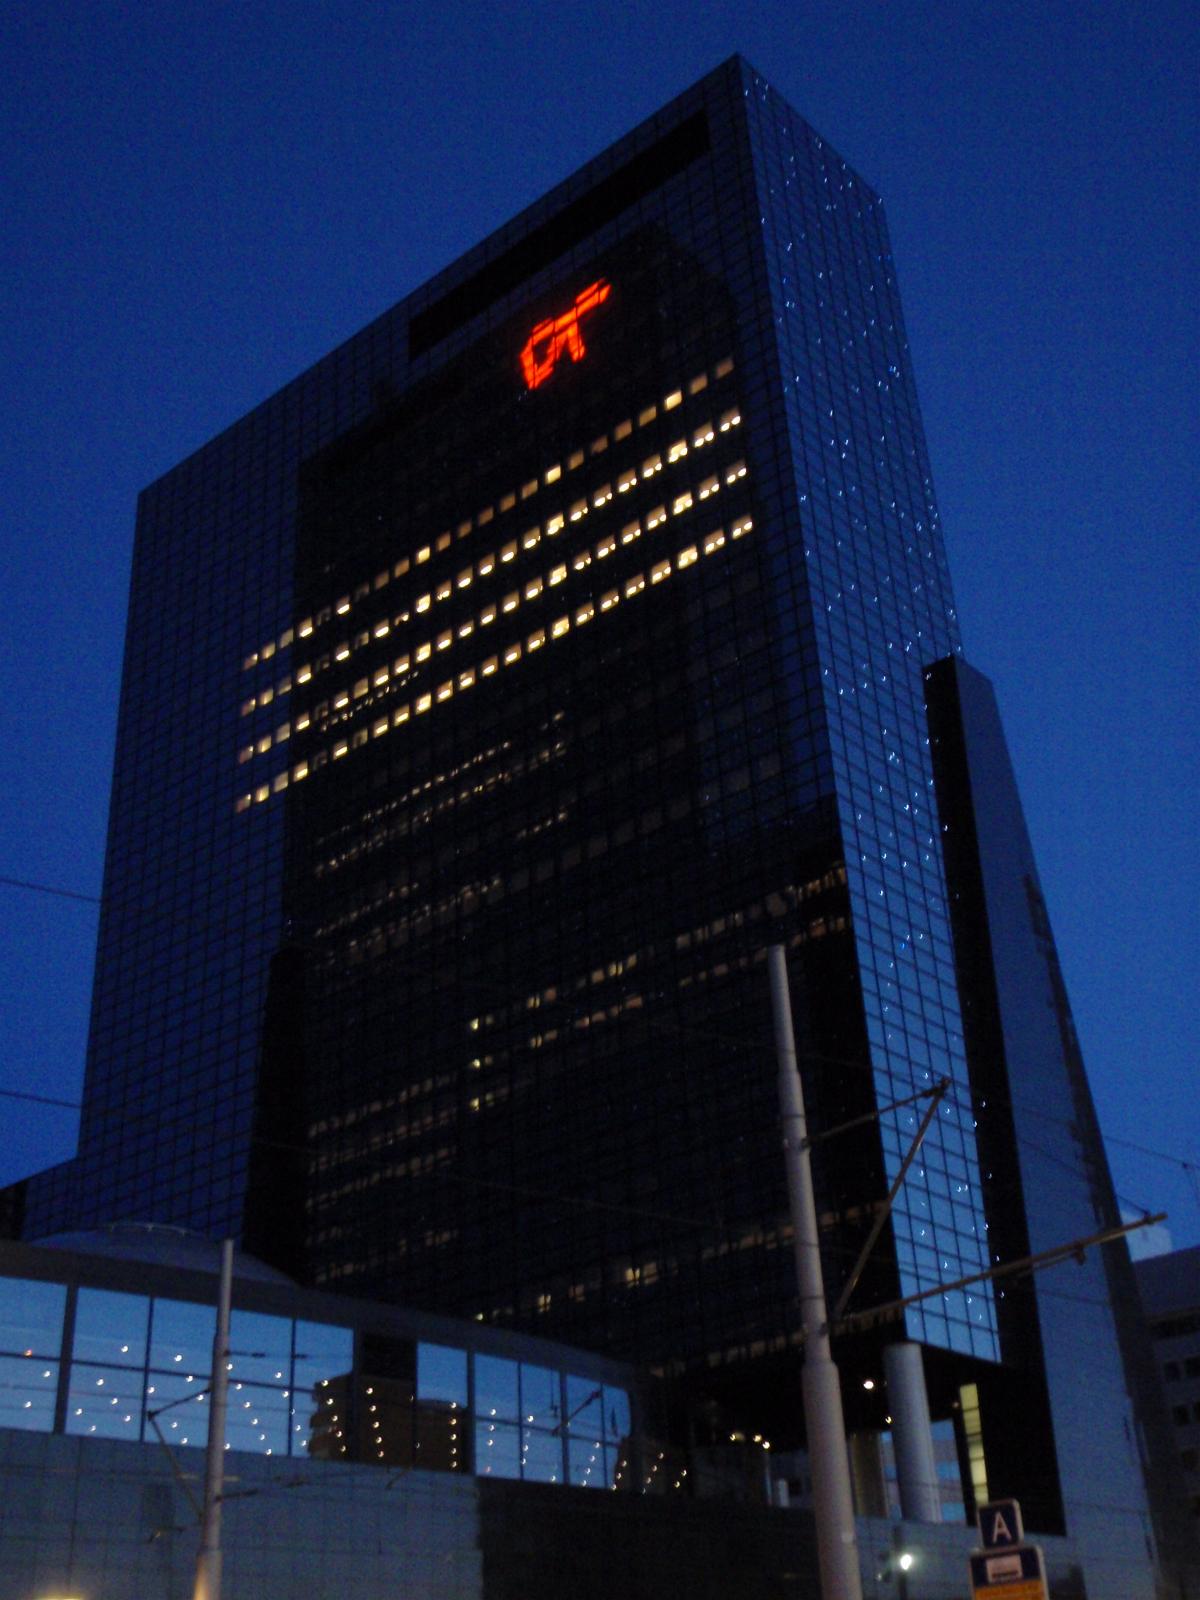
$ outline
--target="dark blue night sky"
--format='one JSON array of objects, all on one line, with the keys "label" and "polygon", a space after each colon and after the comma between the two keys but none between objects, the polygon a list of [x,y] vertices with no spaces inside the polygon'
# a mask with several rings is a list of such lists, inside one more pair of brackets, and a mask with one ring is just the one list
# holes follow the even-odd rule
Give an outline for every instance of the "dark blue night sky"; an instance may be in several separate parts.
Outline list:
[{"label": "dark blue night sky", "polygon": [[[0,875],[99,893],[136,492],[724,57],[740,49],[885,197],[968,655],[996,681],[1119,1193],[1130,1208],[1168,1209],[1175,1244],[1200,1242],[1200,1133],[1193,1012],[1197,1001],[1197,552],[1200,13],[1184,0],[1023,0],[1003,6],[966,0],[595,6],[376,3],[11,0],[0,21],[6,95],[0,105],[5,226],[3,343],[6,379],[0,543],[6,606],[0,637]],[[0,885],[0,1087],[74,1099],[81,1089],[96,907]],[[1,1099],[0,1182],[71,1154],[72,1113]]]}]

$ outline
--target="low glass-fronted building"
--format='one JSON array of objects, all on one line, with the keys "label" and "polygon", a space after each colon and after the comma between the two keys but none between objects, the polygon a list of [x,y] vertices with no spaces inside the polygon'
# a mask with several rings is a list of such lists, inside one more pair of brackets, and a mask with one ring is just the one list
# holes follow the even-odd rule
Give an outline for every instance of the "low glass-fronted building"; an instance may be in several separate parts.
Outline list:
[{"label": "low glass-fronted building", "polygon": [[[226,1449],[270,1457],[353,1462],[620,1490],[631,1488],[635,1387],[631,1371],[602,1357],[468,1323],[312,1293],[246,1256],[238,1255],[231,1326]],[[217,1247],[173,1229],[125,1227],[62,1241],[53,1248],[0,1245],[0,1428],[197,1447],[206,1444],[214,1332]]]}]

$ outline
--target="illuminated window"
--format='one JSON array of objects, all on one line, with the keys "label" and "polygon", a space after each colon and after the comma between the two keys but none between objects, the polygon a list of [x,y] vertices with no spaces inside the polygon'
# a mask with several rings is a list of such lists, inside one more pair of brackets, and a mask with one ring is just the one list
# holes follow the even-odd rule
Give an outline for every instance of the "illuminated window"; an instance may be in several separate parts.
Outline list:
[{"label": "illuminated window", "polygon": [[707,386],[708,382],[707,374],[701,373],[691,379],[688,385],[688,391],[690,395],[694,395],[700,392]]},{"label": "illuminated window", "polygon": [[429,642],[423,642],[416,647],[414,654],[416,662],[422,662],[428,659],[432,652],[432,648]]},{"label": "illuminated window", "polygon": [[638,426],[645,426],[655,419],[657,415],[657,406],[653,404],[639,412],[637,418]]},{"label": "illuminated window", "polygon": [[495,557],[491,554],[481,558],[477,565],[477,569],[479,576],[483,577],[489,574],[494,570],[495,562]]},{"label": "illuminated window", "polygon": [[636,471],[632,469],[628,469],[619,476],[617,482],[617,492],[622,493],[626,492],[634,487],[637,481],[637,476]]},{"label": "illuminated window", "polygon": [[562,472],[561,466],[557,464],[546,469],[543,475],[543,483],[548,486],[561,478]]},{"label": "illuminated window", "polygon": [[437,636],[436,643],[436,648],[440,651],[450,647],[453,637],[453,630],[445,630]]},{"label": "illuminated window", "polygon": [[526,600],[530,600],[534,598],[542,592],[543,584],[542,578],[538,577],[532,579],[526,583],[524,590],[524,596]]},{"label": "illuminated window", "polygon": [[738,461],[730,466],[725,472],[724,479],[726,485],[732,484],[746,475],[747,471],[746,465],[744,461]]},{"label": "illuminated window", "polygon": [[565,523],[565,519],[564,515],[560,513],[553,516],[547,521],[545,530],[548,537],[554,536],[562,529]]},{"label": "illuminated window", "polygon": [[418,698],[415,703],[415,710],[416,714],[423,714],[429,710],[433,699],[429,693],[425,693]]},{"label": "illuminated window", "polygon": [[454,686],[452,681],[448,680],[437,687],[436,698],[439,703],[444,701],[450,698],[454,691]]},{"label": "illuminated window", "polygon": [[570,627],[570,621],[568,617],[564,616],[555,620],[551,627],[551,637],[556,638],[560,637],[568,631]]},{"label": "illuminated window", "polygon": [[491,656],[482,663],[480,670],[482,676],[490,676],[497,670],[498,664],[498,658],[495,656]]},{"label": "illuminated window", "polygon": [[698,495],[701,502],[719,491],[720,486],[718,477],[714,475],[706,479],[699,485]]},{"label": "illuminated window", "polygon": [[647,513],[645,524],[647,531],[652,530],[666,520],[666,510],[664,506],[659,505]]},{"label": "illuminated window", "polygon": [[445,580],[437,586],[435,593],[437,601],[441,602],[449,598],[452,592],[453,588],[451,581]]},{"label": "illuminated window", "polygon": [[641,468],[641,475],[643,479],[647,479],[662,469],[662,459],[660,454],[655,454],[644,461]]},{"label": "illuminated window", "polygon": [[350,601],[348,597],[342,597],[336,604],[335,609],[338,615],[344,615],[350,611]]},{"label": "illuminated window", "polygon": [[417,564],[422,564],[428,562],[431,556],[431,547],[425,546],[418,550],[415,555],[415,560]]},{"label": "illuminated window", "polygon": [[522,536],[521,544],[523,549],[529,550],[535,547],[540,542],[541,536],[541,531],[539,527],[535,525]]},{"label": "illuminated window", "polygon": [[500,558],[501,562],[508,563],[515,559],[517,554],[517,544],[515,539],[503,547],[500,552]]},{"label": "illuminated window", "polygon": [[734,363],[732,357],[727,357],[718,363],[714,370],[714,376],[719,379],[726,376],[733,371]]},{"label": "illuminated window", "polygon": [[562,582],[566,579],[568,570],[564,563],[552,568],[548,576],[548,583],[551,587]]},{"label": "illuminated window", "polygon": [[517,608],[519,601],[519,594],[516,592],[511,592],[501,601],[501,610],[505,613],[509,613]]},{"label": "illuminated window", "polygon": [[686,440],[681,439],[672,444],[668,449],[667,458],[669,464],[673,463],[688,454],[688,446]]},{"label": "illuminated window", "polygon": [[503,657],[505,666],[511,664],[521,658],[521,644],[517,643],[509,646],[505,651]]},{"label": "illuminated window", "polygon": [[605,612],[614,607],[619,603],[619,596],[617,590],[611,590],[601,596],[600,603],[600,611]]},{"label": "illuminated window", "polygon": [[578,500],[570,506],[568,512],[569,520],[573,523],[579,521],[587,514],[588,508],[586,500]]},{"label": "illuminated window", "polygon": [[531,652],[539,648],[544,644],[546,637],[545,628],[537,630],[528,636],[526,643],[526,647]]},{"label": "illuminated window", "polygon": [[589,602],[578,609],[575,614],[575,622],[576,626],[580,626],[591,620],[595,614],[595,607]]},{"label": "illuminated window", "polygon": [[700,558],[696,545],[692,545],[679,552],[676,561],[677,568],[681,570],[694,563]]},{"label": "illuminated window", "polygon": [[641,592],[645,587],[645,575],[638,573],[627,580],[624,589],[624,596],[628,599]]},{"label": "illuminated window", "polygon": [[655,564],[650,570],[650,583],[655,584],[661,581],[670,575],[671,569],[671,564],[669,560],[664,560]]},{"label": "illuminated window", "polygon": [[597,544],[595,548],[595,553],[598,559],[602,559],[606,557],[616,549],[617,545],[616,536],[610,536]]},{"label": "illuminated window", "polygon": [[693,497],[691,491],[686,491],[676,497],[672,504],[672,515],[678,515],[690,508],[693,503]]}]

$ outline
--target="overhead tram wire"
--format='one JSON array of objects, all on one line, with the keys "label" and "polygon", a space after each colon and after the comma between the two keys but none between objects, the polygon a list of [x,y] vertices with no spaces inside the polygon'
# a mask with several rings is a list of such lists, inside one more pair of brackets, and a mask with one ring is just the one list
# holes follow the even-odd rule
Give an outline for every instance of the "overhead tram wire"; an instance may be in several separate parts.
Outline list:
[{"label": "overhead tram wire", "polygon": [[[773,1061],[774,1042],[756,1034],[734,1036],[660,1017],[643,1017],[642,1021],[649,1031],[722,1043],[741,1052],[760,1052]],[[1200,1165],[1120,1136],[1102,1134],[1104,1144],[1127,1148],[1180,1169],[1187,1177],[1200,1208]],[[103,897],[0,874],[0,885],[100,907]],[[868,1060],[832,1056],[819,1051],[803,1050],[797,1052],[799,1060],[874,1074],[878,1069]],[[1021,1109],[1032,1110],[1042,1122],[1071,1130],[1075,1125],[1072,1119],[1051,1117],[1040,1107],[992,1093],[988,1102],[1011,1112]],[[512,988],[460,976],[449,986],[511,1002]],[[16,1090],[0,1089],[0,1096],[76,1110],[82,1109],[81,1104]],[[951,1079],[949,1097],[961,1110],[975,1116],[975,1106],[964,1106],[959,1096],[968,1086]],[[904,1072],[918,1093],[933,1083],[932,1072],[924,1077],[909,1066]],[[169,917],[178,924],[177,908],[147,906],[143,914]],[[1118,1192],[1117,1200],[1146,1215],[1151,1209]],[[1044,1157],[1066,1165],[1061,1159],[1026,1140],[1018,1140]],[[428,975],[415,964],[399,962],[414,975]]]},{"label": "overhead tram wire", "polygon": [[98,905],[103,904],[100,896],[87,894],[54,886],[0,874],[0,886],[16,888],[74,901]]}]

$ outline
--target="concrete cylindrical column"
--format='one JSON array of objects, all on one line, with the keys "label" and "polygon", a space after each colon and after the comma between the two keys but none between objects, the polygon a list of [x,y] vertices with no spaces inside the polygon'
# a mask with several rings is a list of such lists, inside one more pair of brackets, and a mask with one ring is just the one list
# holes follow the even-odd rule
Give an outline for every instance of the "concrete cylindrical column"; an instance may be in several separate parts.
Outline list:
[{"label": "concrete cylindrical column", "polygon": [[928,1401],[920,1345],[910,1342],[887,1345],[884,1352],[884,1365],[899,1485],[902,1515],[906,1520],[933,1523],[941,1522],[941,1504]]}]

